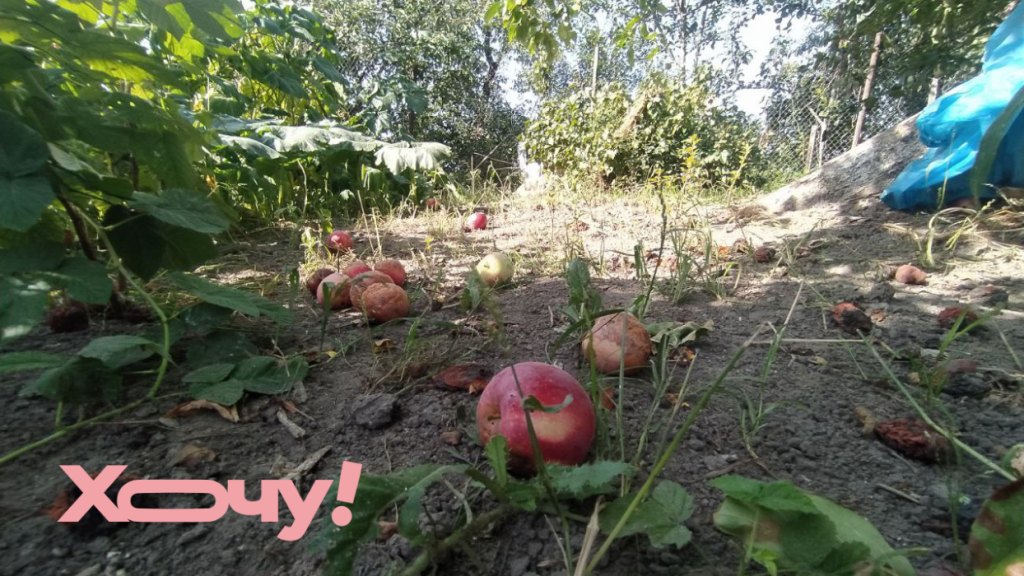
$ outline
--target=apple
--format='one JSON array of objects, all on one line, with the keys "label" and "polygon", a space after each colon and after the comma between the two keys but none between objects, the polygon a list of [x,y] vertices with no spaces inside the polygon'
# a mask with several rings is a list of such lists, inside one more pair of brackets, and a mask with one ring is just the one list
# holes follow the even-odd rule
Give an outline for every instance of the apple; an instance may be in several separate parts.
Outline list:
[{"label": "apple", "polygon": [[376,283],[369,286],[363,291],[361,298],[361,305],[364,312],[371,321],[381,323],[407,316],[410,309],[410,303],[407,295],[401,287],[395,284]]},{"label": "apple", "polygon": [[353,246],[353,242],[351,236],[346,232],[340,230],[332,231],[326,240],[325,245],[329,251],[333,253],[346,252],[351,250]]},{"label": "apple", "polygon": [[[512,470],[522,473],[533,473],[534,459],[522,399],[533,395],[544,407],[561,405],[571,396],[571,402],[555,414],[532,410],[531,418],[541,454],[545,462],[569,466],[578,465],[584,461],[593,443],[595,430],[595,412],[586,390],[568,373],[552,365],[536,362],[525,362],[503,369],[488,384],[479,400],[476,419],[481,443],[485,446],[496,435],[505,436],[510,455],[509,465]],[[522,397],[516,383],[517,379],[522,391]]]},{"label": "apple", "polygon": [[468,231],[482,230],[486,228],[487,222],[487,215],[482,212],[473,212],[467,219],[465,229]]},{"label": "apple", "polygon": [[438,210],[442,208],[440,201],[436,198],[428,198],[425,203],[427,209],[432,210]]},{"label": "apple", "polygon": [[334,284],[334,291],[332,295],[331,308],[333,310],[341,309],[351,305],[350,294],[350,279],[345,275],[336,273],[332,273],[322,279],[317,288],[316,298],[318,303],[323,305],[325,296],[325,288],[327,283]]},{"label": "apple", "polygon": [[345,268],[342,273],[350,278],[354,278],[361,274],[372,270],[370,266],[360,261],[356,261]]},{"label": "apple", "polygon": [[[625,372],[629,374],[645,367],[652,352],[650,335],[642,323],[634,317],[626,313],[619,313],[614,315],[599,317],[582,341],[581,347],[585,356],[593,359],[597,371],[605,373],[618,373],[623,355]],[[623,323],[625,323],[625,334],[623,334]]]},{"label": "apple", "polygon": [[479,261],[475,269],[485,284],[492,287],[510,281],[514,273],[514,266],[511,260],[505,254],[498,252],[492,252]]},{"label": "apple", "polygon": [[362,310],[362,304],[361,300],[363,293],[369,286],[380,283],[393,284],[393,280],[387,275],[381,272],[375,271],[371,271],[360,274],[351,280],[350,300],[353,306]]},{"label": "apple", "polygon": [[319,268],[308,277],[305,284],[311,295],[316,296],[318,291],[318,288],[323,279],[336,272],[332,269],[328,268]]},{"label": "apple", "polygon": [[406,273],[402,264],[396,260],[386,260],[376,264],[374,269],[387,275],[391,278],[396,285],[400,286],[404,286],[406,278]]}]

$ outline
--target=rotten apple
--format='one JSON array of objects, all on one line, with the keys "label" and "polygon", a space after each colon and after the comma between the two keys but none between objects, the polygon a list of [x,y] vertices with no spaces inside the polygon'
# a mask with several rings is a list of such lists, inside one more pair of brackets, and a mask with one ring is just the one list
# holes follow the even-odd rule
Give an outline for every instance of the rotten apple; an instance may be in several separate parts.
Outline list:
[{"label": "rotten apple", "polygon": [[403,265],[398,260],[386,260],[376,264],[374,268],[377,271],[388,275],[397,286],[404,286],[406,278],[406,272]]},{"label": "rotten apple", "polygon": [[351,250],[353,246],[353,242],[351,237],[347,232],[339,230],[335,230],[328,236],[325,242],[326,247],[331,253],[347,252]]},{"label": "rotten apple", "polygon": [[350,278],[355,278],[361,274],[373,270],[370,266],[360,261],[356,261],[346,267],[342,272],[342,273]]},{"label": "rotten apple", "polygon": [[336,272],[332,269],[328,268],[319,268],[306,279],[305,284],[311,295],[316,296],[318,291],[319,286],[323,279]]},{"label": "rotten apple", "polygon": [[595,431],[595,412],[587,392],[570,374],[552,365],[536,362],[525,362],[503,369],[488,384],[480,398],[477,409],[477,424],[481,443],[486,446],[494,436],[501,435],[506,439],[510,457],[509,468],[524,475],[534,471],[533,452],[523,405],[524,398],[532,396],[544,406],[558,406],[570,401],[557,412],[531,411],[530,415],[541,454],[545,462],[570,466],[578,465],[584,461],[592,445]]},{"label": "rotten apple", "polygon": [[479,261],[475,269],[484,283],[491,287],[511,281],[514,273],[514,266],[510,258],[504,254],[499,252],[492,252]]},{"label": "rotten apple", "polygon": [[642,323],[633,316],[626,313],[619,313],[614,315],[601,317],[596,320],[593,327],[584,338],[581,345],[584,355],[592,359],[597,370],[604,373],[617,373],[622,363],[627,374],[645,367],[652,352],[651,338],[649,333]]},{"label": "rotten apple", "polygon": [[322,279],[317,288],[316,297],[319,304],[323,305],[326,296],[325,291],[327,284],[331,284],[333,288],[331,295],[331,304],[330,309],[335,310],[345,308],[351,305],[350,295],[350,285],[349,278],[343,274],[333,273]]},{"label": "rotten apple", "polygon": [[407,316],[410,309],[410,303],[407,295],[403,289],[395,284],[377,283],[369,286],[364,290],[361,296],[361,305],[364,312],[372,322],[382,323]]},{"label": "rotten apple", "polygon": [[487,217],[486,213],[477,211],[473,213],[467,218],[465,228],[468,231],[484,230],[487,225]]},{"label": "rotten apple", "polygon": [[387,275],[381,272],[375,271],[368,271],[357,276],[351,281],[350,300],[352,305],[359,309],[363,309],[361,299],[364,292],[370,285],[383,283],[386,284],[394,284],[393,280]]}]

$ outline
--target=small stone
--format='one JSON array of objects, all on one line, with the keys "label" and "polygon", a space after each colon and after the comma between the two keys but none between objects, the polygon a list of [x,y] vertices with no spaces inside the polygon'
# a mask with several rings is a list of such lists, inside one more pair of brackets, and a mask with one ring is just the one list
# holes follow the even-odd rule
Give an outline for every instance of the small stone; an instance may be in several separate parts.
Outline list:
[{"label": "small stone", "polygon": [[509,564],[509,570],[508,572],[510,576],[523,576],[529,567],[531,561],[529,557],[521,556],[511,560]]},{"label": "small stone", "polygon": [[353,405],[353,410],[355,414],[356,424],[368,429],[377,429],[382,428],[392,423],[396,410],[396,399],[393,394],[379,393],[377,394],[361,395],[357,397]]},{"label": "small stone", "polygon": [[447,430],[449,431],[442,432],[441,435],[442,440],[447,444],[452,446],[456,446],[461,443],[462,435],[461,431],[457,430]]},{"label": "small stone", "polygon": [[67,556],[69,552],[68,548],[60,547],[54,547],[51,551],[52,555],[57,558],[63,558]]},{"label": "small stone", "polygon": [[98,564],[86,568],[77,573],[75,576],[98,576],[102,571],[102,566]]},{"label": "small stone", "polygon": [[954,398],[980,398],[988,394],[991,389],[991,387],[980,374],[969,372],[956,372],[950,375],[942,392]]},{"label": "small stone", "polygon": [[535,541],[531,541],[527,546],[527,553],[530,557],[535,558],[539,557],[543,549],[543,543]]},{"label": "small stone", "polygon": [[968,301],[975,302],[987,306],[994,306],[1008,302],[1009,296],[1006,290],[992,285],[986,285],[975,288],[968,293]]},{"label": "small stone", "polygon": [[178,538],[177,543],[178,546],[183,546],[197,540],[206,534],[210,530],[206,524],[198,524],[187,531]]},{"label": "small stone", "polygon": [[870,302],[888,302],[895,296],[896,290],[891,284],[885,283],[877,283],[869,290],[864,299]]},{"label": "small stone", "polygon": [[703,451],[706,447],[706,442],[696,439],[691,439],[688,443],[689,448],[695,451]]}]

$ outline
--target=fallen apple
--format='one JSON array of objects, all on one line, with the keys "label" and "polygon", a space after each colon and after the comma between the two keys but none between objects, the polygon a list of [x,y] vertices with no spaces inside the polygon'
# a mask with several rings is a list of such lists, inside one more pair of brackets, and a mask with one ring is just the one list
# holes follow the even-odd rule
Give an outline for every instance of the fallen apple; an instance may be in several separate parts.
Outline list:
[{"label": "fallen apple", "polygon": [[372,270],[370,266],[360,261],[356,261],[346,267],[342,272],[342,273],[350,278],[354,278],[361,274]]},{"label": "fallen apple", "polygon": [[[622,361],[626,373],[633,372],[646,366],[652,351],[650,334],[641,322],[631,315],[624,313],[619,313],[614,315],[601,317],[596,320],[593,327],[584,338],[581,345],[584,355],[593,359],[596,370],[605,373],[618,373]],[[625,334],[622,333],[625,322]]]},{"label": "fallen apple", "polygon": [[387,275],[381,272],[375,271],[371,271],[360,274],[351,280],[350,300],[353,306],[362,310],[362,304],[361,299],[364,292],[368,287],[374,284],[394,284],[393,280]]},{"label": "fallen apple", "polygon": [[305,284],[311,295],[316,296],[318,291],[318,288],[323,279],[336,272],[332,269],[326,268],[319,268],[306,279]]},{"label": "fallen apple", "polygon": [[540,452],[545,462],[570,466],[581,464],[588,454],[594,438],[595,426],[595,412],[587,392],[570,374],[554,366],[536,362],[524,362],[504,369],[493,378],[484,390],[477,407],[477,424],[481,443],[486,446],[495,435],[502,435],[506,440],[510,455],[509,468],[525,475],[534,471],[534,458],[523,405],[524,398],[532,396],[544,406],[560,406],[572,397],[567,405],[553,413],[533,409],[530,415]]},{"label": "fallen apple", "polygon": [[465,229],[468,231],[482,230],[486,228],[487,222],[487,215],[483,212],[478,211],[471,214],[467,219]]},{"label": "fallen apple", "polygon": [[438,210],[442,207],[440,201],[436,198],[428,198],[425,203],[427,209],[432,210]]},{"label": "fallen apple", "polygon": [[340,230],[332,231],[326,240],[325,245],[328,250],[333,253],[346,252],[351,250],[353,246],[353,242],[351,236],[346,232]]},{"label": "fallen apple", "polygon": [[409,298],[402,288],[395,284],[377,283],[367,286],[361,296],[361,305],[364,312],[371,321],[381,323],[407,316],[410,309]]},{"label": "fallen apple", "polygon": [[350,295],[350,285],[349,278],[343,274],[333,273],[323,278],[317,288],[316,297],[319,304],[323,305],[325,297],[325,290],[328,284],[332,285],[331,305],[330,308],[334,310],[345,308],[351,305]]},{"label": "fallen apple", "polygon": [[924,285],[927,281],[927,275],[925,272],[914,266],[908,264],[900,266],[895,272],[894,277],[897,282],[909,285]]},{"label": "fallen apple", "polygon": [[404,286],[406,278],[406,273],[402,264],[396,260],[386,260],[376,264],[374,268],[376,271],[381,272],[389,276],[397,286]]},{"label": "fallen apple", "polygon": [[492,252],[479,261],[476,267],[476,271],[485,284],[492,287],[510,281],[514,273],[514,266],[510,258],[504,254],[499,252]]}]

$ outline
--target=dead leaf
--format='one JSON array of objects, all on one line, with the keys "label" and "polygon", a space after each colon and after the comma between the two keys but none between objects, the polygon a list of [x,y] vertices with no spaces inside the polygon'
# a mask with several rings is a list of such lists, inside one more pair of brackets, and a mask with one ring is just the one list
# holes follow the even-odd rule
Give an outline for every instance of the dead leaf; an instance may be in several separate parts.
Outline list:
[{"label": "dead leaf", "polygon": [[381,520],[377,522],[381,532],[378,535],[378,541],[385,542],[398,532],[398,524],[395,522]]},{"label": "dead leaf", "polygon": [[373,353],[381,353],[389,351],[394,347],[394,341],[388,338],[374,340],[373,345]]},{"label": "dead leaf", "polygon": [[669,359],[675,362],[682,367],[686,367],[690,365],[695,356],[694,350],[687,346],[681,346],[672,350],[669,355]]},{"label": "dead leaf", "polygon": [[205,400],[195,400],[178,405],[173,408],[162,417],[171,419],[183,416],[188,416],[197,411],[202,410],[215,410],[225,419],[231,422],[235,423],[239,422],[239,416],[236,406],[228,406]]},{"label": "dead leaf", "polygon": [[472,362],[452,366],[443,370],[434,377],[435,382],[449,387],[475,393],[481,392],[487,385],[493,375],[493,371],[482,364]]},{"label": "dead leaf", "polygon": [[193,468],[201,462],[212,462],[216,457],[215,452],[209,448],[192,444],[188,444],[178,450],[173,459],[172,466],[181,466],[187,468]]},{"label": "dead leaf", "polygon": [[862,434],[865,436],[869,436],[873,433],[874,428],[878,421],[876,417],[865,407],[861,406],[857,406],[855,409],[855,414],[863,425]]},{"label": "dead leaf", "polygon": [[916,372],[911,372],[907,374],[907,379],[908,383],[915,385],[920,385],[921,381],[920,373]]},{"label": "dead leaf", "polygon": [[615,401],[616,397],[616,392],[615,388],[611,386],[607,386],[602,389],[601,400],[602,406],[609,411],[615,409],[616,403]]},{"label": "dead leaf", "polygon": [[462,436],[462,432],[458,430],[449,430],[441,433],[441,438],[445,443],[450,445],[455,446],[461,443]]}]

